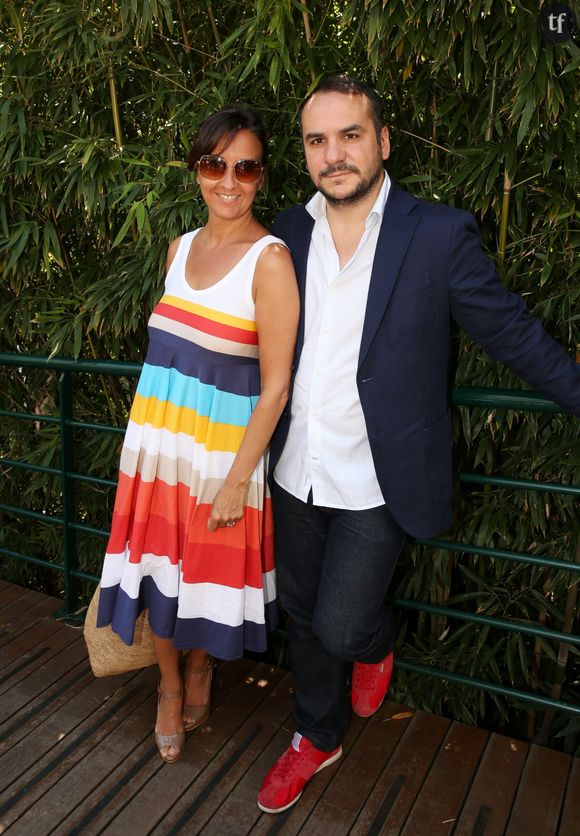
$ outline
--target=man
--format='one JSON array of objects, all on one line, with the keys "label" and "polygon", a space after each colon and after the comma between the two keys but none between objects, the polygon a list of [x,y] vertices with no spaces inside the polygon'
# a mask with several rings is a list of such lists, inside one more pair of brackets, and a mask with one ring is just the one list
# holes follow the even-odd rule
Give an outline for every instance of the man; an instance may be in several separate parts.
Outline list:
[{"label": "man", "polygon": [[289,748],[269,772],[257,798],[261,810],[278,813],[296,802],[311,775],[338,759],[349,720],[347,674],[352,666],[352,710],[366,718],[376,711],[386,695],[393,664],[393,631],[384,598],[406,535],[424,538],[437,534],[450,526],[452,482],[450,420],[446,398],[451,316],[494,357],[563,406],[580,416],[580,368],[528,313],[521,298],[504,290],[491,262],[483,255],[475,220],[465,212],[422,202],[398,189],[382,168],[390,150],[381,97],[366,84],[342,76],[324,80],[302,105],[301,124],[307,166],[317,192],[309,203],[281,213],[272,231],[286,241],[294,258],[302,299],[292,399],[278,427],[271,446],[276,534],[276,562],[281,602],[290,616],[289,637],[296,700],[294,716],[297,731]]}]

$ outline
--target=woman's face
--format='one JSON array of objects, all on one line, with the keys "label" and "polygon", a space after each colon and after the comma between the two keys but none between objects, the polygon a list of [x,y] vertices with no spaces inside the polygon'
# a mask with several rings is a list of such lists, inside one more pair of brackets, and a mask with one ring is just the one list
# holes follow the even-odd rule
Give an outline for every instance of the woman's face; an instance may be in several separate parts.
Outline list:
[{"label": "woman's face", "polygon": [[197,170],[196,177],[203,198],[208,208],[210,215],[225,220],[233,220],[241,218],[251,212],[254,199],[263,182],[263,172],[257,182],[248,184],[240,182],[236,179],[233,166],[238,160],[247,159],[261,161],[262,157],[262,147],[260,142],[252,132],[247,130],[240,130],[225,149],[220,143],[212,150],[212,154],[221,156],[228,165],[226,172],[220,180],[212,180],[205,177]]}]

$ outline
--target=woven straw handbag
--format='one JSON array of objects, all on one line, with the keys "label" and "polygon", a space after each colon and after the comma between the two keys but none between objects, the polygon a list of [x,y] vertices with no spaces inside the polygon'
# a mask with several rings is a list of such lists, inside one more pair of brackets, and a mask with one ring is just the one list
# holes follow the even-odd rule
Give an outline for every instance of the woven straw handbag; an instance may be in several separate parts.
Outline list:
[{"label": "woven straw handbag", "polygon": [[103,627],[96,627],[97,614],[99,604],[100,584],[94,594],[87,610],[84,627],[84,637],[87,645],[90,663],[93,672],[96,677],[111,676],[146,667],[157,663],[153,640],[153,634],[149,625],[147,610],[143,610],[136,620],[133,644],[129,646],[113,631],[110,625]]}]

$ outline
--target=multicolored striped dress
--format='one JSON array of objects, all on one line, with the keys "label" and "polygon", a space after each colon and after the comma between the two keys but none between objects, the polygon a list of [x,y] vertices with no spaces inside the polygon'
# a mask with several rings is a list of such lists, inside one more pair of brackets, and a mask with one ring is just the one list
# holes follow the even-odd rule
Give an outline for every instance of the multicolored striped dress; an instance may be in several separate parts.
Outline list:
[{"label": "multicolored striped dress", "polygon": [[185,278],[185,263],[195,231],[183,235],[166,278],[165,292],[149,319],[149,348],[137,388],[122,449],[119,478],[111,530],[102,573],[98,626],[111,625],[125,643],[132,644],[135,620],[143,608],[147,608],[152,632],[163,638],[172,638],[175,648],[201,648],[221,659],[239,658],[247,650],[262,652],[267,648],[267,632],[276,625],[276,602],[271,501],[266,480],[267,454],[260,461],[251,478],[243,519],[233,527],[223,527],[212,533],[207,528],[212,502],[231,466],[260,393],[258,342],[251,286],[257,259],[265,247],[280,240],[269,235],[254,243],[240,261],[222,280],[204,290],[192,290]]}]

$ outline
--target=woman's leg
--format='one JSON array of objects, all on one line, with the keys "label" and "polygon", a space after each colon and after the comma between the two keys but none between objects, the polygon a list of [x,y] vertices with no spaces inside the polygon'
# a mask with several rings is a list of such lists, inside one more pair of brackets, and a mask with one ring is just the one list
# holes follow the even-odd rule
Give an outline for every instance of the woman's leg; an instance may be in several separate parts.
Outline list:
[{"label": "woman's leg", "polygon": [[[183,732],[182,706],[184,700],[173,698],[163,698],[163,693],[174,694],[182,692],[182,681],[179,666],[179,651],[174,647],[171,639],[164,639],[154,636],[154,642],[160,673],[160,681],[161,697],[159,703],[156,727],[156,732],[163,735],[171,735]],[[160,748],[161,757],[171,759],[177,758],[180,750],[175,746],[164,746]]]},{"label": "woman's leg", "polygon": [[187,730],[191,730],[205,720],[209,714],[210,692],[211,685],[212,665],[209,655],[204,649],[194,648],[188,652],[187,656],[184,679],[184,697],[183,720]]}]

